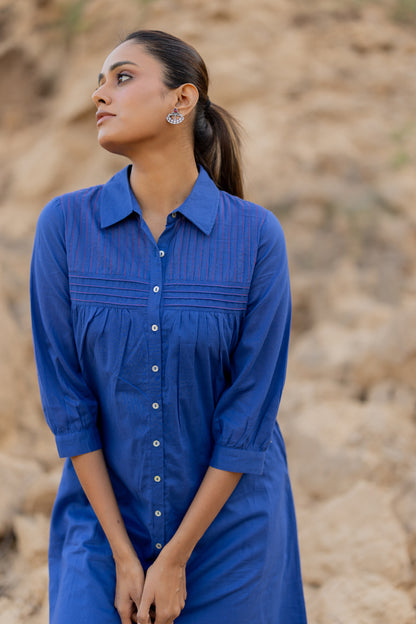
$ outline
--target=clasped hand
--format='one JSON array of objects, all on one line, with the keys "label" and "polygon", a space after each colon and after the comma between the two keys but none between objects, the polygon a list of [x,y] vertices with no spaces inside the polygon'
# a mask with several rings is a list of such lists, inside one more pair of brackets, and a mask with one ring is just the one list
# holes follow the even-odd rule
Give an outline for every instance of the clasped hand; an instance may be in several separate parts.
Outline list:
[{"label": "clasped hand", "polygon": [[145,576],[141,565],[138,559],[126,563],[116,562],[116,572],[117,578],[115,602],[115,606],[119,614],[122,624],[131,624],[132,620],[140,624],[172,624],[175,618],[178,617],[184,607],[186,598],[186,581],[185,566],[169,559],[162,550],[157,559],[149,568]]}]

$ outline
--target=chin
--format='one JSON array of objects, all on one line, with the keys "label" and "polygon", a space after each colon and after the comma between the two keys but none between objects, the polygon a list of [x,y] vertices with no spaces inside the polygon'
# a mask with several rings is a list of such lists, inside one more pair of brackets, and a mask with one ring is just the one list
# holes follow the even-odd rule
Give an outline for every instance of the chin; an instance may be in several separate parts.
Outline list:
[{"label": "chin", "polygon": [[98,142],[101,147],[107,151],[118,155],[127,156],[127,146],[123,143],[107,138],[103,137],[98,139]]}]

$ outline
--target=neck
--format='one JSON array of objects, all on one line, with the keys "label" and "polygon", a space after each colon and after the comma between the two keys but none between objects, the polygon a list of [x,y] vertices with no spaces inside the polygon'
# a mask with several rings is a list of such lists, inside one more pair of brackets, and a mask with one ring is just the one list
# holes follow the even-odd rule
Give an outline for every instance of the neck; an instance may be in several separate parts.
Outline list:
[{"label": "neck", "polygon": [[176,208],[182,204],[191,191],[198,176],[198,171],[195,161],[192,146],[179,148],[177,144],[174,150],[165,149],[154,152],[149,151],[141,157],[137,155],[131,159],[133,164],[130,179],[132,189],[140,205],[144,217],[165,217]]}]

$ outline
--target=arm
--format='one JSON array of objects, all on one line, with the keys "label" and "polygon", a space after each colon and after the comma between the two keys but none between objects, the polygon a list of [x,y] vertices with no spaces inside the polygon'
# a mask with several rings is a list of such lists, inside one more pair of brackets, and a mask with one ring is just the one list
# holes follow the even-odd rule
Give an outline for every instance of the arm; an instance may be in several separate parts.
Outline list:
[{"label": "arm", "polygon": [[241,477],[241,473],[230,472],[209,467],[205,476],[188,510],[175,534],[163,549],[154,563],[148,570],[138,615],[138,623],[143,624],[151,624],[149,612],[151,605],[155,605],[156,611],[156,617],[155,624],[171,624],[183,609],[186,598],[186,583],[185,570],[186,564],[195,546],[222,508],[234,490]]},{"label": "arm", "polygon": [[122,624],[131,624],[132,617],[140,603],[144,580],[144,573],[127,533],[117,502],[108,473],[103,454],[101,450],[72,457],[72,462],[82,487],[108,539],[115,561],[117,582],[114,605],[120,616]]},{"label": "arm", "polygon": [[163,550],[166,556],[178,561],[185,566],[195,546],[218,514],[236,487],[243,473],[228,472],[209,467],[193,501],[174,536]]},{"label": "arm", "polygon": [[241,324],[239,338],[230,360],[230,383],[218,400],[213,417],[213,436],[215,444],[211,458],[210,465],[218,469],[262,475],[266,452],[270,445],[285,379],[291,320],[291,304],[289,275],[284,236],[279,223],[272,213],[266,211],[258,235],[257,255],[251,282],[245,316]]},{"label": "arm", "polygon": [[34,345],[42,403],[46,419],[55,437],[60,457],[71,457],[80,482],[107,536],[114,554],[117,574],[117,583],[115,604],[119,611],[123,624],[131,624],[131,613],[134,608],[134,601],[139,602],[144,579],[143,571],[126,532],[108,474],[101,448],[101,441],[96,421],[98,408],[96,399],[87,384],[81,372],[73,331],[68,281],[68,271],[65,233],[67,226],[61,198],[57,198],[48,204],[39,217],[34,244],[31,268],[31,307]]},{"label": "arm", "polygon": [[61,198],[57,198],[45,206],[39,217],[35,236],[31,266],[30,287],[33,341],[42,405],[46,420],[55,437],[56,443],[60,457],[68,457],[89,452],[101,448],[101,440],[97,425],[97,417],[98,407],[96,398],[83,377],[79,362],[73,329],[69,288],[66,242],[66,217],[63,210]]}]

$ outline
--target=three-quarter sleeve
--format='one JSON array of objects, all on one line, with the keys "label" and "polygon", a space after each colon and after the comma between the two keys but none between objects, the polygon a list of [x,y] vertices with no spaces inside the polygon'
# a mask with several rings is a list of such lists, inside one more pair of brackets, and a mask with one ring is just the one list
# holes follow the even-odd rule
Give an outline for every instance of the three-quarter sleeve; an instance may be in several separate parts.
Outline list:
[{"label": "three-quarter sleeve", "polygon": [[39,218],[36,231],[31,267],[31,282],[30,287],[33,339],[42,405],[47,422],[54,435],[60,457],[77,455],[96,450],[102,446],[97,426],[97,401],[84,379],[81,370],[75,343],[72,323],[68,281],[68,270],[65,237],[65,219],[60,198],[56,198],[44,208]]},{"label": "three-quarter sleeve", "polygon": [[210,464],[217,469],[255,474],[262,474],[266,450],[270,443],[285,380],[291,317],[291,300],[288,267],[284,236],[279,222],[271,212],[266,212],[260,232],[256,261],[252,277],[246,314],[243,320],[238,342],[231,359],[230,383],[221,396],[213,416],[213,435],[215,443]]}]

